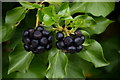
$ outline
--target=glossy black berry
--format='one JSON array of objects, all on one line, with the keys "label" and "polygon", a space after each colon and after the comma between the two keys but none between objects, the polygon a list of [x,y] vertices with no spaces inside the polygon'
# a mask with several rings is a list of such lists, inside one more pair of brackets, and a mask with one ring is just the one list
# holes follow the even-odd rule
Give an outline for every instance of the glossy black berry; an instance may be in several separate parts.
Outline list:
[{"label": "glossy black berry", "polygon": [[71,36],[66,36],[65,38],[62,32],[58,32],[56,35],[56,39],[58,40],[56,43],[56,47],[66,53],[73,53],[80,52],[83,48],[83,46],[82,45],[85,40],[85,36],[83,35],[82,34],[80,30],[76,30],[73,35],[73,32],[72,34],[68,34]]},{"label": "glossy black berry", "polygon": [[36,54],[39,54],[39,52],[35,50],[31,51]]},{"label": "glossy black berry", "polygon": [[76,37],[74,40],[74,42],[77,46],[78,45],[82,44],[82,40],[83,41],[80,37]]},{"label": "glossy black berry", "polygon": [[72,45],[70,44],[74,41],[73,40],[70,36],[68,36],[63,39],[66,46]]},{"label": "glossy black berry", "polygon": [[35,31],[33,37],[34,35],[34,39],[40,39],[42,37],[42,33],[39,31]]},{"label": "glossy black berry", "polygon": [[50,50],[52,47],[52,45],[48,44],[46,47],[47,50]]},{"label": "glossy black berry", "polygon": [[33,47],[37,47],[39,43],[39,41],[37,40],[32,40],[31,43],[32,46],[33,44]]},{"label": "glossy black berry", "polygon": [[48,41],[46,37],[42,37],[40,40],[40,44],[44,46],[47,45]]},{"label": "glossy black berry", "polygon": [[23,33],[23,37],[28,37],[29,35],[29,31],[24,31]]},{"label": "glossy black berry", "polygon": [[29,31],[29,38],[33,38],[34,30],[35,29],[31,28],[27,31]]},{"label": "glossy black berry", "polygon": [[64,38],[64,34],[61,32],[57,32],[56,37],[57,40],[62,40]]},{"label": "glossy black berry", "polygon": [[44,2],[42,3],[46,6],[45,7],[49,6],[49,3],[48,2]]},{"label": "glossy black berry", "polygon": [[75,46],[71,46],[67,48],[68,52],[71,53],[75,53],[76,51],[76,47]]},{"label": "glossy black berry", "polygon": [[26,44],[30,44],[30,39],[27,37],[23,39],[23,42]]},{"label": "glossy black berry", "polygon": [[51,34],[50,36],[50,32],[46,30],[42,27],[38,26],[40,27],[35,28],[37,29],[29,28],[29,29],[24,31],[22,36],[22,40],[24,44],[24,49],[27,51],[31,51],[35,54],[38,54],[43,52],[47,50],[50,50],[52,47],[51,42],[52,44],[53,38]]},{"label": "glossy black berry", "polygon": [[44,51],[45,50],[44,46],[38,46],[36,50],[38,53],[39,51],[39,53]]},{"label": "glossy black berry", "polygon": [[56,47],[59,49],[61,49],[65,47],[65,45],[63,41],[60,41],[56,42]]},{"label": "glossy black berry", "polygon": [[74,33],[76,34],[74,35],[81,36],[82,34],[80,30],[76,30]]},{"label": "glossy black berry", "polygon": [[85,36],[82,35],[81,37],[82,41],[83,44],[85,40]]},{"label": "glossy black berry", "polygon": [[36,30],[39,31],[43,31],[45,29],[42,27],[37,27]]},{"label": "glossy black berry", "polygon": [[82,47],[84,46],[80,45],[76,47],[77,52],[79,52],[84,48]]},{"label": "glossy black berry", "polygon": [[48,42],[51,43],[53,40],[53,36],[50,35],[48,38]]},{"label": "glossy black berry", "polygon": [[28,45],[24,44],[24,48],[26,51],[30,51],[30,49]]},{"label": "glossy black berry", "polygon": [[33,47],[33,45],[29,45],[29,49],[32,51],[37,47]]},{"label": "glossy black berry", "polygon": [[50,32],[46,30],[43,30],[42,33],[44,36],[49,36]]}]

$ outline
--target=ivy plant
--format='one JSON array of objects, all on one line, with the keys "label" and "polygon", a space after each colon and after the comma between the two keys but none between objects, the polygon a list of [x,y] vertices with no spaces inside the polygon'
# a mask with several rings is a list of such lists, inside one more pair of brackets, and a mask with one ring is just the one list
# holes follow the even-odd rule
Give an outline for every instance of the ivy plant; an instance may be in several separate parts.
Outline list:
[{"label": "ivy plant", "polygon": [[[110,23],[114,22],[106,18],[107,15],[111,13],[114,9],[115,4],[113,3],[115,2],[106,2],[102,3],[94,2],[71,2],[73,3],[65,2],[47,2],[50,4],[47,6],[43,3],[45,2],[37,2],[33,3],[27,2],[18,2],[22,5],[11,10],[7,11],[5,19],[5,21],[2,26],[2,42],[11,41],[11,44],[8,46],[12,49],[9,53],[9,64],[8,73],[12,78],[32,78],[30,77],[37,78],[86,78],[88,73],[93,69],[106,66],[110,64],[104,57],[104,55],[102,47],[99,42],[98,42],[94,39],[90,37],[95,34],[100,34],[104,32]],[[24,49],[22,41],[22,32],[29,27],[35,28],[35,27],[39,25],[43,26],[46,30],[50,31],[54,37],[53,46],[51,50],[43,52],[42,54],[33,54],[32,52],[28,52]],[[62,31],[63,29],[63,25],[64,27],[64,33],[66,37],[70,34],[74,34],[75,31],[79,28],[84,36],[85,36],[85,42],[83,43],[83,47],[82,51],[79,52],[74,54],[67,54],[64,52],[56,48],[55,44],[56,40],[55,36],[58,31]],[[77,15],[75,14],[78,13],[82,13],[84,14]],[[31,14],[34,13],[34,15],[29,16],[29,14]],[[33,25],[29,25],[29,23],[33,23]],[[68,30],[68,27],[72,28],[70,29],[72,30]],[[30,20],[34,20],[33,19],[35,20],[30,22]],[[15,73],[15,77],[11,76],[14,75]],[[72,16],[75,15],[75,17]]]}]

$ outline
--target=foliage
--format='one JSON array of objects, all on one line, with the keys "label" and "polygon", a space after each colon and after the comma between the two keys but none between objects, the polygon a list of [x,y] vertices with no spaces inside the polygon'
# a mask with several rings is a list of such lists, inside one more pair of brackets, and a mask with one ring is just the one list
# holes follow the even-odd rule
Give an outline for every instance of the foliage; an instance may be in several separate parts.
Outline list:
[{"label": "foliage", "polygon": [[[41,4],[26,2],[20,2],[21,6],[15,8],[11,10],[7,11],[4,24],[2,27],[2,42],[8,41],[12,42],[8,45],[6,46],[12,49],[8,54],[9,56],[9,61],[8,76],[14,78],[31,78],[32,75],[35,78],[45,78],[43,77],[52,78],[85,78],[87,74],[88,73],[92,70],[99,67],[103,67],[109,65],[109,63],[104,57],[102,46],[101,47],[100,43],[90,37],[94,34],[99,34],[105,31],[109,24],[113,22],[105,17],[106,16],[111,13],[114,9],[114,5],[115,5],[113,2],[109,3],[107,2],[103,3],[83,2],[77,3],[75,2],[71,3],[65,2],[59,3],[55,3],[51,2],[49,6],[47,7]],[[23,49],[23,45],[21,42],[22,32],[29,27],[35,27],[35,22],[36,12],[37,10],[37,16],[39,20],[42,24],[39,25],[41,25],[48,26],[44,28],[52,32],[53,32],[54,36],[57,31],[60,31],[60,27],[63,26],[72,27],[72,28],[69,32],[69,33],[73,33],[77,28],[80,28],[84,35],[85,35],[86,39],[83,45],[84,45],[84,49],[80,52],[75,54],[66,54],[56,48],[55,47],[55,38],[53,44],[54,47],[49,51],[47,51],[41,54],[37,55],[32,54],[32,52],[27,52]],[[71,16],[76,13],[78,12],[83,13],[85,13],[85,15],[78,15],[75,17]],[[54,28],[56,28],[56,32]],[[95,68],[93,66],[94,64]],[[52,26],[54,25],[55,27]],[[14,71],[19,71],[17,72]]]}]

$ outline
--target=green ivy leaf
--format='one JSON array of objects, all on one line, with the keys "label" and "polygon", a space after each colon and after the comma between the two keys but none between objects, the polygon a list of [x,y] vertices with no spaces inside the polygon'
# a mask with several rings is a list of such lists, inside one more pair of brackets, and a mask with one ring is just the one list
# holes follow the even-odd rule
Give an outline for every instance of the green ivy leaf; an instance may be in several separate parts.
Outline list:
[{"label": "green ivy leaf", "polygon": [[9,74],[12,72],[16,71],[25,72],[27,69],[28,71],[28,68],[30,64],[32,59],[33,59],[34,55],[32,52],[26,52],[24,49],[23,45],[21,44],[17,45],[17,46],[14,51],[10,54],[9,59],[9,63],[10,61],[8,73]]},{"label": "green ivy leaf", "polygon": [[105,3],[101,2],[75,2],[77,3],[73,3],[73,5],[71,7],[71,14],[73,14],[77,12],[81,12],[90,13],[94,15],[95,16],[103,16],[104,17],[111,13],[114,9],[115,5],[115,3],[113,2],[103,2]]},{"label": "green ivy leaf", "polygon": [[102,47],[101,46],[97,41],[93,40],[88,40],[88,42],[90,45],[86,47],[83,48],[86,48],[79,53],[78,54],[81,58],[88,61],[93,63],[97,69],[98,66],[99,67],[101,67],[109,65],[109,64],[105,59],[103,53]]},{"label": "green ivy leaf", "polygon": [[10,27],[2,26],[2,42],[9,40],[13,35],[15,31],[16,30],[11,28],[13,27]]},{"label": "green ivy leaf", "polygon": [[69,54],[68,55],[68,64],[66,70],[67,70],[67,74],[65,78],[84,78],[82,79],[86,78],[84,77],[91,78],[92,72],[94,72],[95,69],[92,63],[89,62],[80,58],[77,54],[71,54],[73,55]]},{"label": "green ivy leaf", "polygon": [[95,20],[90,16],[86,15],[78,15],[80,16],[76,16],[74,19],[74,26],[78,28],[90,27],[96,24]]},{"label": "green ivy leaf", "polygon": [[48,78],[64,78],[65,74],[66,76],[66,71],[67,61],[68,63],[67,57],[64,53],[57,49],[53,49],[53,51],[52,49],[48,57],[49,63],[49,65],[46,76]]},{"label": "green ivy leaf", "polygon": [[50,5],[49,7],[47,7],[43,8],[43,14],[44,12],[43,20],[44,24],[48,26],[50,26],[55,23],[53,19],[51,18],[54,16],[53,9]]},{"label": "green ivy leaf", "polygon": [[50,51],[47,51],[41,54],[38,54],[34,56],[33,60],[32,60],[28,70],[26,73],[20,72],[15,72],[10,74],[9,77],[10,78],[45,78],[46,71],[47,67],[48,59],[47,61],[48,55]]},{"label": "green ivy leaf", "polygon": [[29,2],[18,2],[24,7],[30,9],[34,9],[36,7],[33,7],[33,4]]},{"label": "green ivy leaf", "polygon": [[3,32],[2,37],[2,42],[5,41],[9,40],[12,36],[13,35],[17,25],[19,24],[21,20],[23,20],[26,14],[26,9],[23,7],[18,7],[16,8],[15,8],[7,12],[5,20],[5,25],[2,26],[2,34]]},{"label": "green ivy leaf", "polygon": [[68,3],[64,3],[62,4],[61,5],[61,6],[59,10],[58,15],[63,16],[70,16],[70,9]]},{"label": "green ivy leaf", "polygon": [[21,21],[25,16],[25,14],[26,8],[22,7],[18,7],[16,8],[15,8],[7,12],[6,15],[5,22],[6,26],[9,26],[7,27],[11,26],[11,27],[15,26],[16,23]]},{"label": "green ivy leaf", "polygon": [[75,54],[71,55],[72,54],[68,55],[68,60],[67,69],[66,67],[67,74],[65,78],[84,78],[85,77],[83,71],[82,67],[80,66],[82,66],[81,63],[80,58],[79,60],[78,56],[74,55]]},{"label": "green ivy leaf", "polygon": [[109,25],[110,24],[114,21],[112,21],[103,17],[93,17],[96,22],[96,26],[95,24],[91,29],[91,31],[87,30],[92,33],[93,30],[93,33],[98,34],[99,34],[105,31],[106,29]]},{"label": "green ivy leaf", "polygon": [[114,21],[112,21],[101,16],[99,17],[91,17],[87,15],[80,15],[76,17],[75,16],[74,26],[81,28],[87,31],[92,35],[93,34],[99,34],[105,31],[105,30],[108,26],[109,24],[113,22]]}]

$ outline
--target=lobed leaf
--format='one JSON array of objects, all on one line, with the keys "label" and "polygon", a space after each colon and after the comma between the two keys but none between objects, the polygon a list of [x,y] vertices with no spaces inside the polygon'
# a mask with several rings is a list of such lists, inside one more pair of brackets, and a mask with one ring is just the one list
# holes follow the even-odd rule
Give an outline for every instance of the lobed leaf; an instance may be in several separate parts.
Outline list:
[{"label": "lobed leaf", "polygon": [[59,10],[58,15],[63,16],[70,16],[70,9],[68,3],[64,3],[62,4],[61,5],[61,6]]},{"label": "lobed leaf", "polygon": [[33,7],[33,4],[29,2],[18,2],[24,7],[30,9],[34,9],[36,7]]},{"label": "lobed leaf", "polygon": [[20,22],[20,21],[24,19],[26,14],[26,9],[23,7],[18,7],[16,8],[15,8],[11,10],[6,13],[5,21],[5,25],[2,26],[2,34],[3,32],[2,37],[2,42],[9,40],[13,35],[15,31],[16,27]]},{"label": "lobed leaf", "polygon": [[115,4],[114,2],[76,2],[72,4],[71,9],[71,14],[78,13],[76,12],[90,13],[95,16],[101,16],[105,17],[109,14],[114,10]]},{"label": "lobed leaf", "polygon": [[21,44],[17,45],[17,46],[14,51],[10,54],[9,59],[9,67],[8,74],[11,74],[9,73],[17,71],[24,72],[27,70],[28,70],[28,68],[34,56],[35,55],[31,52],[26,52],[24,49],[23,45]]},{"label": "lobed leaf", "polygon": [[25,16],[25,14],[26,8],[22,7],[19,7],[15,8],[7,12],[6,15],[5,20],[6,26],[12,26],[10,27],[15,26],[16,23],[22,20]]},{"label": "lobed leaf", "polygon": [[43,8],[43,12],[44,14],[43,19],[44,25],[50,26],[55,23],[53,19],[52,20],[53,14],[53,8],[51,6]]},{"label": "lobed leaf", "polygon": [[109,24],[113,22],[114,21],[112,21],[101,16],[99,17],[91,17],[87,15],[80,15],[76,17],[75,16],[74,26],[79,27],[77,28],[81,28],[87,31],[92,35],[93,34],[99,34],[105,31],[105,30],[108,26]]},{"label": "lobed leaf", "polygon": [[104,57],[102,47],[101,46],[97,41],[93,40],[89,40],[88,42],[90,45],[86,47],[83,48],[86,48],[79,53],[78,54],[81,58],[88,61],[93,63],[96,68],[99,67],[101,67],[109,65],[109,64]]},{"label": "lobed leaf", "polygon": [[56,49],[52,49],[48,57],[49,63],[49,65],[46,76],[48,78],[64,78],[66,74],[66,67],[68,60],[67,61],[67,56],[62,52]]},{"label": "lobed leaf", "polygon": [[84,78],[85,77],[83,71],[82,67],[83,65],[80,60],[79,56],[77,56],[73,54],[71,55],[72,54],[68,55],[68,62],[66,70],[67,74],[66,74],[65,78]]}]

